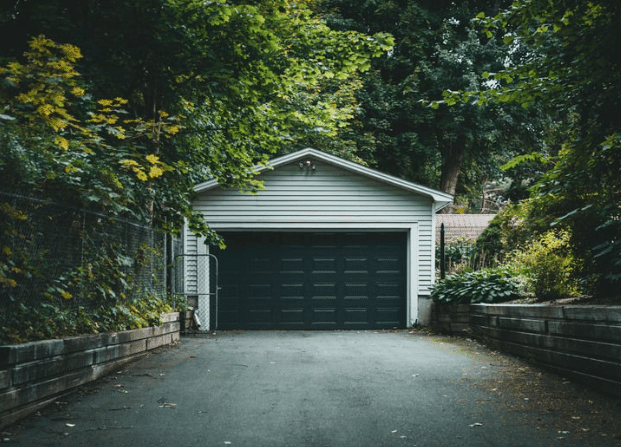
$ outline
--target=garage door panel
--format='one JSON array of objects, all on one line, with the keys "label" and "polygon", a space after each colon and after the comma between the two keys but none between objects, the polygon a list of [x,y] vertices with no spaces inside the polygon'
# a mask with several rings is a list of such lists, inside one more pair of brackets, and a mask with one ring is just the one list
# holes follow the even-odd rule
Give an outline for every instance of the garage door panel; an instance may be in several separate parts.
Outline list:
[{"label": "garage door panel", "polygon": [[304,300],[304,283],[295,283],[293,284],[282,284],[280,291],[280,295],[279,295],[282,300]]},{"label": "garage door panel", "polygon": [[367,274],[370,270],[370,259],[362,257],[356,258],[344,258],[344,273],[358,273]]},{"label": "garage door panel", "polygon": [[334,283],[313,283],[311,289],[311,299],[336,299],[337,295],[337,285]]},{"label": "garage door panel", "polygon": [[354,308],[350,309],[345,309],[344,316],[345,316],[345,320],[343,324],[345,328],[366,328],[370,325],[369,314],[370,312],[368,308]]},{"label": "garage door panel", "polygon": [[325,324],[327,323],[335,325],[337,324],[337,309],[333,308],[328,308],[324,309],[311,309],[312,317],[312,322],[315,324]]},{"label": "garage door panel", "polygon": [[279,323],[282,325],[295,325],[304,326],[305,322],[304,309],[291,309],[289,310],[281,310],[279,316],[280,314]]},{"label": "garage door panel", "polygon": [[273,295],[272,290],[272,284],[260,284],[258,285],[250,285],[248,289],[248,295],[249,299],[254,300],[272,300]]},{"label": "garage door panel", "polygon": [[248,313],[248,323],[256,327],[263,326],[267,328],[273,324],[273,313],[271,309],[250,309]]},{"label": "garage door panel", "polygon": [[369,286],[361,284],[362,285],[347,285],[344,292],[343,299],[351,302],[354,300],[360,301],[361,300],[368,300],[372,296],[369,292]]},{"label": "garage door panel", "polygon": [[300,257],[298,258],[288,258],[280,260],[280,273],[304,273],[304,259]]},{"label": "garage door panel", "polygon": [[237,309],[224,308],[221,304],[219,307],[218,314],[220,320],[225,321],[228,326],[233,327],[241,327],[240,311]]},{"label": "garage door panel", "polygon": [[249,264],[248,273],[259,273],[263,274],[268,273],[271,269],[270,258],[264,258],[266,257],[259,258],[255,258],[257,257],[249,259]]},{"label": "garage door panel", "polygon": [[399,296],[402,296],[404,292],[402,284],[395,282],[391,283],[377,283],[377,294],[378,298],[389,299],[399,299]]},{"label": "garage door panel", "polygon": [[340,328],[360,329],[405,327],[406,300],[405,295],[406,235],[390,233],[335,233],[270,233],[224,234],[228,249],[214,252],[220,261],[221,281],[219,328],[274,328],[331,329]]},{"label": "garage door panel", "polygon": [[337,258],[318,258],[314,257],[311,261],[312,263],[311,272],[317,274],[324,273],[328,273],[337,274]]}]

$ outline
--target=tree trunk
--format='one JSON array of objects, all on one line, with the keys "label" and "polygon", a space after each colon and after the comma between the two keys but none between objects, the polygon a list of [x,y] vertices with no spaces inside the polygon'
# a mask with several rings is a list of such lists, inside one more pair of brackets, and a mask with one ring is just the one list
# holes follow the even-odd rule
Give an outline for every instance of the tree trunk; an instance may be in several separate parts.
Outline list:
[{"label": "tree trunk", "polygon": [[[454,142],[448,142],[440,150],[442,157],[442,168],[440,184],[440,191],[455,196],[460,174],[464,159],[465,147],[465,139],[461,137]],[[451,213],[456,205],[453,203],[444,208],[439,212],[446,214]]]}]

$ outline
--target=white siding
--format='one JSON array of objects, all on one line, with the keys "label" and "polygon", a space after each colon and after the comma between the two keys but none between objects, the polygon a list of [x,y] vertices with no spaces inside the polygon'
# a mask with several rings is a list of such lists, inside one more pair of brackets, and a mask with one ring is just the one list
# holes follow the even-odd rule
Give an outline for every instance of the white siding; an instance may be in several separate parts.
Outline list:
[{"label": "white siding", "polygon": [[198,253],[197,248],[197,238],[186,226],[184,234],[184,250],[183,257],[185,277],[184,288],[184,294],[197,294],[197,258],[189,255],[194,255]]},{"label": "white siding", "polygon": [[209,330],[210,318],[210,311],[209,304],[210,300],[209,291],[210,293],[209,259],[203,255],[207,254],[209,251],[202,238],[200,239],[186,228],[184,234],[184,250],[183,257],[185,277],[184,290],[183,290],[186,295],[198,297],[198,305],[197,314],[201,323],[201,330]]},{"label": "white siding", "polygon": [[260,174],[266,188],[255,195],[242,194],[235,190],[218,187],[202,192],[194,204],[195,208],[203,213],[208,224],[216,230],[267,230],[274,229],[291,230],[336,229],[341,228],[367,230],[410,230],[416,223],[418,238],[418,252],[416,257],[418,277],[413,283],[418,287],[417,295],[426,295],[434,275],[433,260],[433,203],[430,198],[395,187],[378,180],[363,176],[321,161],[315,161],[316,170],[301,170],[297,161]]}]

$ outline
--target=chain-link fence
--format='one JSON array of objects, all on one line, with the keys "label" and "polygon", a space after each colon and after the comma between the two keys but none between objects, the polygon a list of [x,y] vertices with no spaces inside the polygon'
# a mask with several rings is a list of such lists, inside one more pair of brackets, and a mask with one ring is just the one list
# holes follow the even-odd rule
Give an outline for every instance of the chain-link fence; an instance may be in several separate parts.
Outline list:
[{"label": "chain-link fence", "polygon": [[22,330],[38,331],[29,324],[31,320],[43,325],[55,315],[66,314],[68,324],[77,324],[70,318],[77,319],[88,310],[112,318],[108,311],[121,312],[142,296],[166,296],[166,235],[150,227],[88,211],[73,208],[14,193],[0,191],[0,327],[18,327]]},{"label": "chain-link fence", "polygon": [[181,245],[175,252],[173,260],[173,269],[171,269],[171,291],[174,296],[184,299],[195,310],[195,314],[198,319],[201,330],[212,330],[218,328],[218,294],[219,290],[218,279],[218,259],[212,254],[183,253]]}]

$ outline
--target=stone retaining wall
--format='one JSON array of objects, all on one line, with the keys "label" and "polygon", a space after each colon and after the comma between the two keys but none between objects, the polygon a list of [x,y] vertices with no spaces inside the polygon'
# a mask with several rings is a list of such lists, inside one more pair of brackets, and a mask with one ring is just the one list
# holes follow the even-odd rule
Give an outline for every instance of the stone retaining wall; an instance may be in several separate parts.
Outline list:
[{"label": "stone retaining wall", "polygon": [[470,306],[470,328],[474,336],[481,338],[487,343],[505,352],[528,358],[561,375],[581,381],[604,392],[621,397],[621,306],[599,306],[577,305],[555,306],[533,305],[495,305],[475,304]]},{"label": "stone retaining wall", "polygon": [[0,346],[0,428],[7,425],[48,404],[61,395],[79,386],[102,377],[117,370],[123,364],[136,359],[153,349],[178,341],[180,337],[180,315],[175,313],[165,315],[161,326],[119,332],[98,334],[26,343],[18,345]]}]

